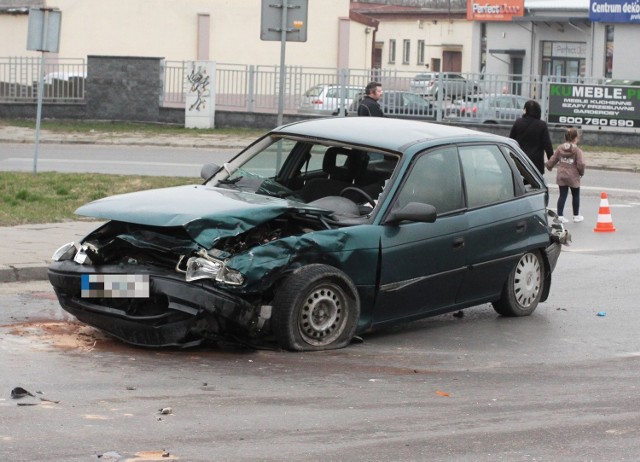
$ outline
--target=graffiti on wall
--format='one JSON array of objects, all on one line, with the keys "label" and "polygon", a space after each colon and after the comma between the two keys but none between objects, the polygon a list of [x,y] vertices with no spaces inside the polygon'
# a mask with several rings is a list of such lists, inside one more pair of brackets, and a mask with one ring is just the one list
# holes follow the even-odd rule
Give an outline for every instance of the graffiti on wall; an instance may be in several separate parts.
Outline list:
[{"label": "graffiti on wall", "polygon": [[199,111],[205,109],[207,105],[207,99],[211,96],[209,87],[210,83],[210,77],[208,74],[206,69],[202,66],[197,66],[192,62],[191,71],[187,77],[188,80],[191,85],[189,92],[196,95],[195,101],[189,106],[189,112],[194,110]]}]

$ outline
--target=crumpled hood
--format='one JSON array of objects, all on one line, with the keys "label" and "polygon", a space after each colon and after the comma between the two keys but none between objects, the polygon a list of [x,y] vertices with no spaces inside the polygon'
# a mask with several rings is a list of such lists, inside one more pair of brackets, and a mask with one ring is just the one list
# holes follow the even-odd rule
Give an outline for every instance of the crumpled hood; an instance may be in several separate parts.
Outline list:
[{"label": "crumpled hood", "polygon": [[290,201],[278,198],[199,185],[189,185],[176,187],[150,190],[112,196],[97,200],[82,206],[74,212],[78,215],[158,227],[184,227],[193,240],[208,249],[220,238],[238,235],[256,226],[286,213],[305,212],[317,215],[329,214],[330,212],[298,202]]}]

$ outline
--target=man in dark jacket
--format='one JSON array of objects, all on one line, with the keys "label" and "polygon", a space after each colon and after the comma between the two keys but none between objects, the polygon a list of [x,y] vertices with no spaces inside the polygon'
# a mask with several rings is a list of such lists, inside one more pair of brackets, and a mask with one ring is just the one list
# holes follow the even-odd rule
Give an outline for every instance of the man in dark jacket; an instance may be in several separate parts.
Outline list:
[{"label": "man in dark jacket", "polygon": [[541,118],[541,108],[538,102],[534,100],[528,100],[524,106],[524,115],[516,120],[513,125],[510,132],[509,137],[517,141],[522,149],[527,155],[542,174],[544,174],[545,164],[544,154],[546,153],[548,160],[553,154],[553,148],[547,124]]},{"label": "man in dark jacket", "polygon": [[378,102],[382,95],[382,85],[378,82],[370,82],[365,88],[365,95],[360,102],[358,106],[358,116],[363,116],[384,117],[384,114]]}]

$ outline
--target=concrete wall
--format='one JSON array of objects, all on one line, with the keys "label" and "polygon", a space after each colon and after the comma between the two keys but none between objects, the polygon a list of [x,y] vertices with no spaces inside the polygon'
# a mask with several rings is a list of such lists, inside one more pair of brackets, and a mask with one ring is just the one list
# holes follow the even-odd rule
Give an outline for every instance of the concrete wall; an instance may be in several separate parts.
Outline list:
[{"label": "concrete wall", "polygon": [[157,121],[159,117],[159,98],[162,92],[161,58],[119,57],[89,56],[87,63],[87,77],[85,85],[85,96],[87,111],[87,118],[105,120]]}]

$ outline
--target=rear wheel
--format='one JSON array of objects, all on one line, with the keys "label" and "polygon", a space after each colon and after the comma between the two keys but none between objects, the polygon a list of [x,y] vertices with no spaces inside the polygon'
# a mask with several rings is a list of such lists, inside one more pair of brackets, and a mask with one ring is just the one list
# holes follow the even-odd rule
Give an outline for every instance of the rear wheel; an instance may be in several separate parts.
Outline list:
[{"label": "rear wheel", "polygon": [[280,286],[275,296],[273,305],[272,328],[277,342],[283,348],[295,351],[306,351],[336,349],[347,346],[355,332],[360,312],[360,305],[356,287],[344,273],[327,265],[314,264],[302,267],[287,277]]},{"label": "rear wheel", "polygon": [[495,311],[501,315],[513,317],[530,315],[536,308],[540,300],[544,286],[544,266],[540,254],[536,251],[526,253],[520,258],[515,266],[512,270],[503,289],[501,298],[493,304]]}]

